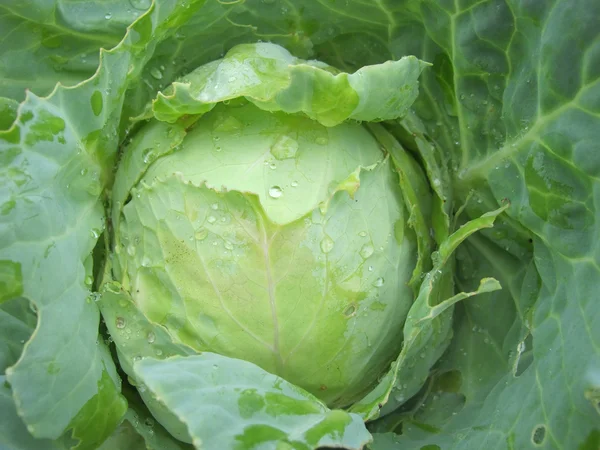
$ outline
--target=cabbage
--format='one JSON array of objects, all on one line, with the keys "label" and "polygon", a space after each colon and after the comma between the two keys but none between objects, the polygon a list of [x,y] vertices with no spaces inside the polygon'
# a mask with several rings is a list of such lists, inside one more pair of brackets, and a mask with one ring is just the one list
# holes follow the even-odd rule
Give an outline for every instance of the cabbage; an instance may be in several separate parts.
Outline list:
[{"label": "cabbage", "polygon": [[12,449],[313,449],[325,447],[359,449],[598,448],[600,383],[597,240],[600,121],[599,4],[593,0],[417,2],[160,0],[57,2],[7,0],[2,4],[0,68],[0,447]]}]

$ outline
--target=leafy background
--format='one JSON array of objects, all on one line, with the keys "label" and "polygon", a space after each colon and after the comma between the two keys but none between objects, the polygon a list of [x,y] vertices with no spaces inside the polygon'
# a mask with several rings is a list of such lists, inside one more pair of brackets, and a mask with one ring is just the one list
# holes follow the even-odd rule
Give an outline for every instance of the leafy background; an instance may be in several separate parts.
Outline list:
[{"label": "leafy background", "polygon": [[[459,290],[473,290],[482,276],[495,276],[505,289],[464,301],[455,309],[454,340],[421,393],[404,408],[371,424],[376,438],[373,448],[478,449],[597,449],[600,445],[600,311],[596,299],[600,282],[598,241],[600,154],[600,3],[594,0],[515,0],[311,1],[252,0],[233,2],[162,1],[150,8],[150,1],[5,1],[0,6],[0,85],[1,127],[8,129],[20,105],[16,125],[0,137],[0,271],[2,286],[22,286],[7,294],[33,301],[39,317],[35,332],[27,309],[2,304],[1,329],[8,330],[8,323],[20,322],[34,334],[22,354],[14,333],[0,333],[3,354],[18,355],[2,364],[7,376],[21,416],[36,436],[56,440],[70,426],[88,448],[101,438],[84,425],[90,417],[104,422],[113,405],[123,405],[113,364],[95,332],[100,316],[90,295],[91,251],[104,226],[101,188],[110,182],[119,142],[127,138],[130,117],[139,114],[148,100],[178,76],[216,58],[237,43],[264,40],[282,44],[299,57],[317,58],[346,70],[411,54],[434,64],[422,74],[421,93],[413,109],[425,128],[398,136],[405,147],[415,151],[428,144],[449,167],[451,179],[445,180],[454,198],[454,211],[464,205],[458,223],[495,208],[506,197],[512,203],[500,224],[469,239],[458,251],[456,280]],[[58,420],[39,407],[68,397],[66,414]],[[49,368],[38,383],[30,378],[30,367],[43,363]],[[21,423],[10,407],[1,423]],[[2,439],[9,443],[16,426],[2,428]],[[122,426],[135,430],[135,418]],[[72,88],[53,88],[57,82]],[[105,379],[108,390],[97,387]],[[9,394],[4,384],[2,402]]]}]

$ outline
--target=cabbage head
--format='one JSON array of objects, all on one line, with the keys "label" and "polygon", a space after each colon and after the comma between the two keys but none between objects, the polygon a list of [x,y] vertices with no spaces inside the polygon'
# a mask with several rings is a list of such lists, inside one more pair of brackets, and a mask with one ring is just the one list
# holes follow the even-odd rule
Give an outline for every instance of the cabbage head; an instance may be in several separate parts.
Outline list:
[{"label": "cabbage head", "polygon": [[363,450],[600,449],[600,323],[598,319],[600,191],[600,3],[596,0],[373,0],[84,0],[3,0],[0,7],[0,448],[14,450],[312,450],[332,448]]}]

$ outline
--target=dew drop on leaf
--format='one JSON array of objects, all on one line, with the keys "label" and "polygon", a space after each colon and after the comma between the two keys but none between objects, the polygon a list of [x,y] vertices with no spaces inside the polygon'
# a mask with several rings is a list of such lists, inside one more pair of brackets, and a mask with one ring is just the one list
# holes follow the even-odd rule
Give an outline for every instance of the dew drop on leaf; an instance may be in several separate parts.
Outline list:
[{"label": "dew drop on leaf", "polygon": [[332,250],[334,246],[334,242],[330,237],[326,235],[321,241],[320,243],[320,247],[323,253],[327,254],[328,253]]},{"label": "dew drop on leaf", "polygon": [[293,138],[287,135],[280,135],[271,147],[270,150],[271,154],[278,160],[290,159],[295,157],[299,147],[298,142]]},{"label": "dew drop on leaf", "polygon": [[380,277],[378,278],[377,278],[373,284],[374,285],[372,286],[379,287],[383,286],[385,282],[384,278]]},{"label": "dew drop on leaf", "polygon": [[201,241],[205,239],[208,235],[208,231],[207,229],[202,227],[203,228],[200,228],[195,232],[194,237],[196,240]]},{"label": "dew drop on leaf", "polygon": [[268,192],[269,196],[275,199],[280,198],[283,194],[281,187],[277,186],[272,186],[269,190]]},{"label": "dew drop on leaf", "polygon": [[125,328],[126,324],[126,320],[122,317],[117,317],[115,320],[115,324],[118,329],[122,329]]},{"label": "dew drop on leaf", "polygon": [[157,67],[150,69],[150,75],[151,73],[152,77],[158,80],[161,80],[163,77],[163,75],[159,68],[155,68]]},{"label": "dew drop on leaf", "polygon": [[151,344],[155,342],[156,337],[154,333],[154,332],[151,331],[147,333],[147,342]]},{"label": "dew drop on leaf", "polygon": [[143,162],[147,164],[148,163],[152,162],[154,158],[154,153],[152,149],[153,148],[147,148],[142,152]]},{"label": "dew drop on leaf", "polygon": [[365,259],[369,258],[374,253],[374,249],[372,245],[368,244],[364,244],[359,253],[362,258]]}]

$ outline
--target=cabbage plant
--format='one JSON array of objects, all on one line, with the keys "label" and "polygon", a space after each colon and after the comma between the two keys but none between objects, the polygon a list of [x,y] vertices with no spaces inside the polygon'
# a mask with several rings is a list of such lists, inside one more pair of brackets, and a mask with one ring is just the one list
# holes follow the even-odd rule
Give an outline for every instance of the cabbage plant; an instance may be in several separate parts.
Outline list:
[{"label": "cabbage plant", "polygon": [[597,449],[600,445],[600,326],[595,298],[600,282],[596,252],[600,121],[600,6],[593,0],[516,1],[408,1],[152,0],[61,2],[7,0],[1,6],[0,95],[0,447],[10,449],[278,449]]}]

